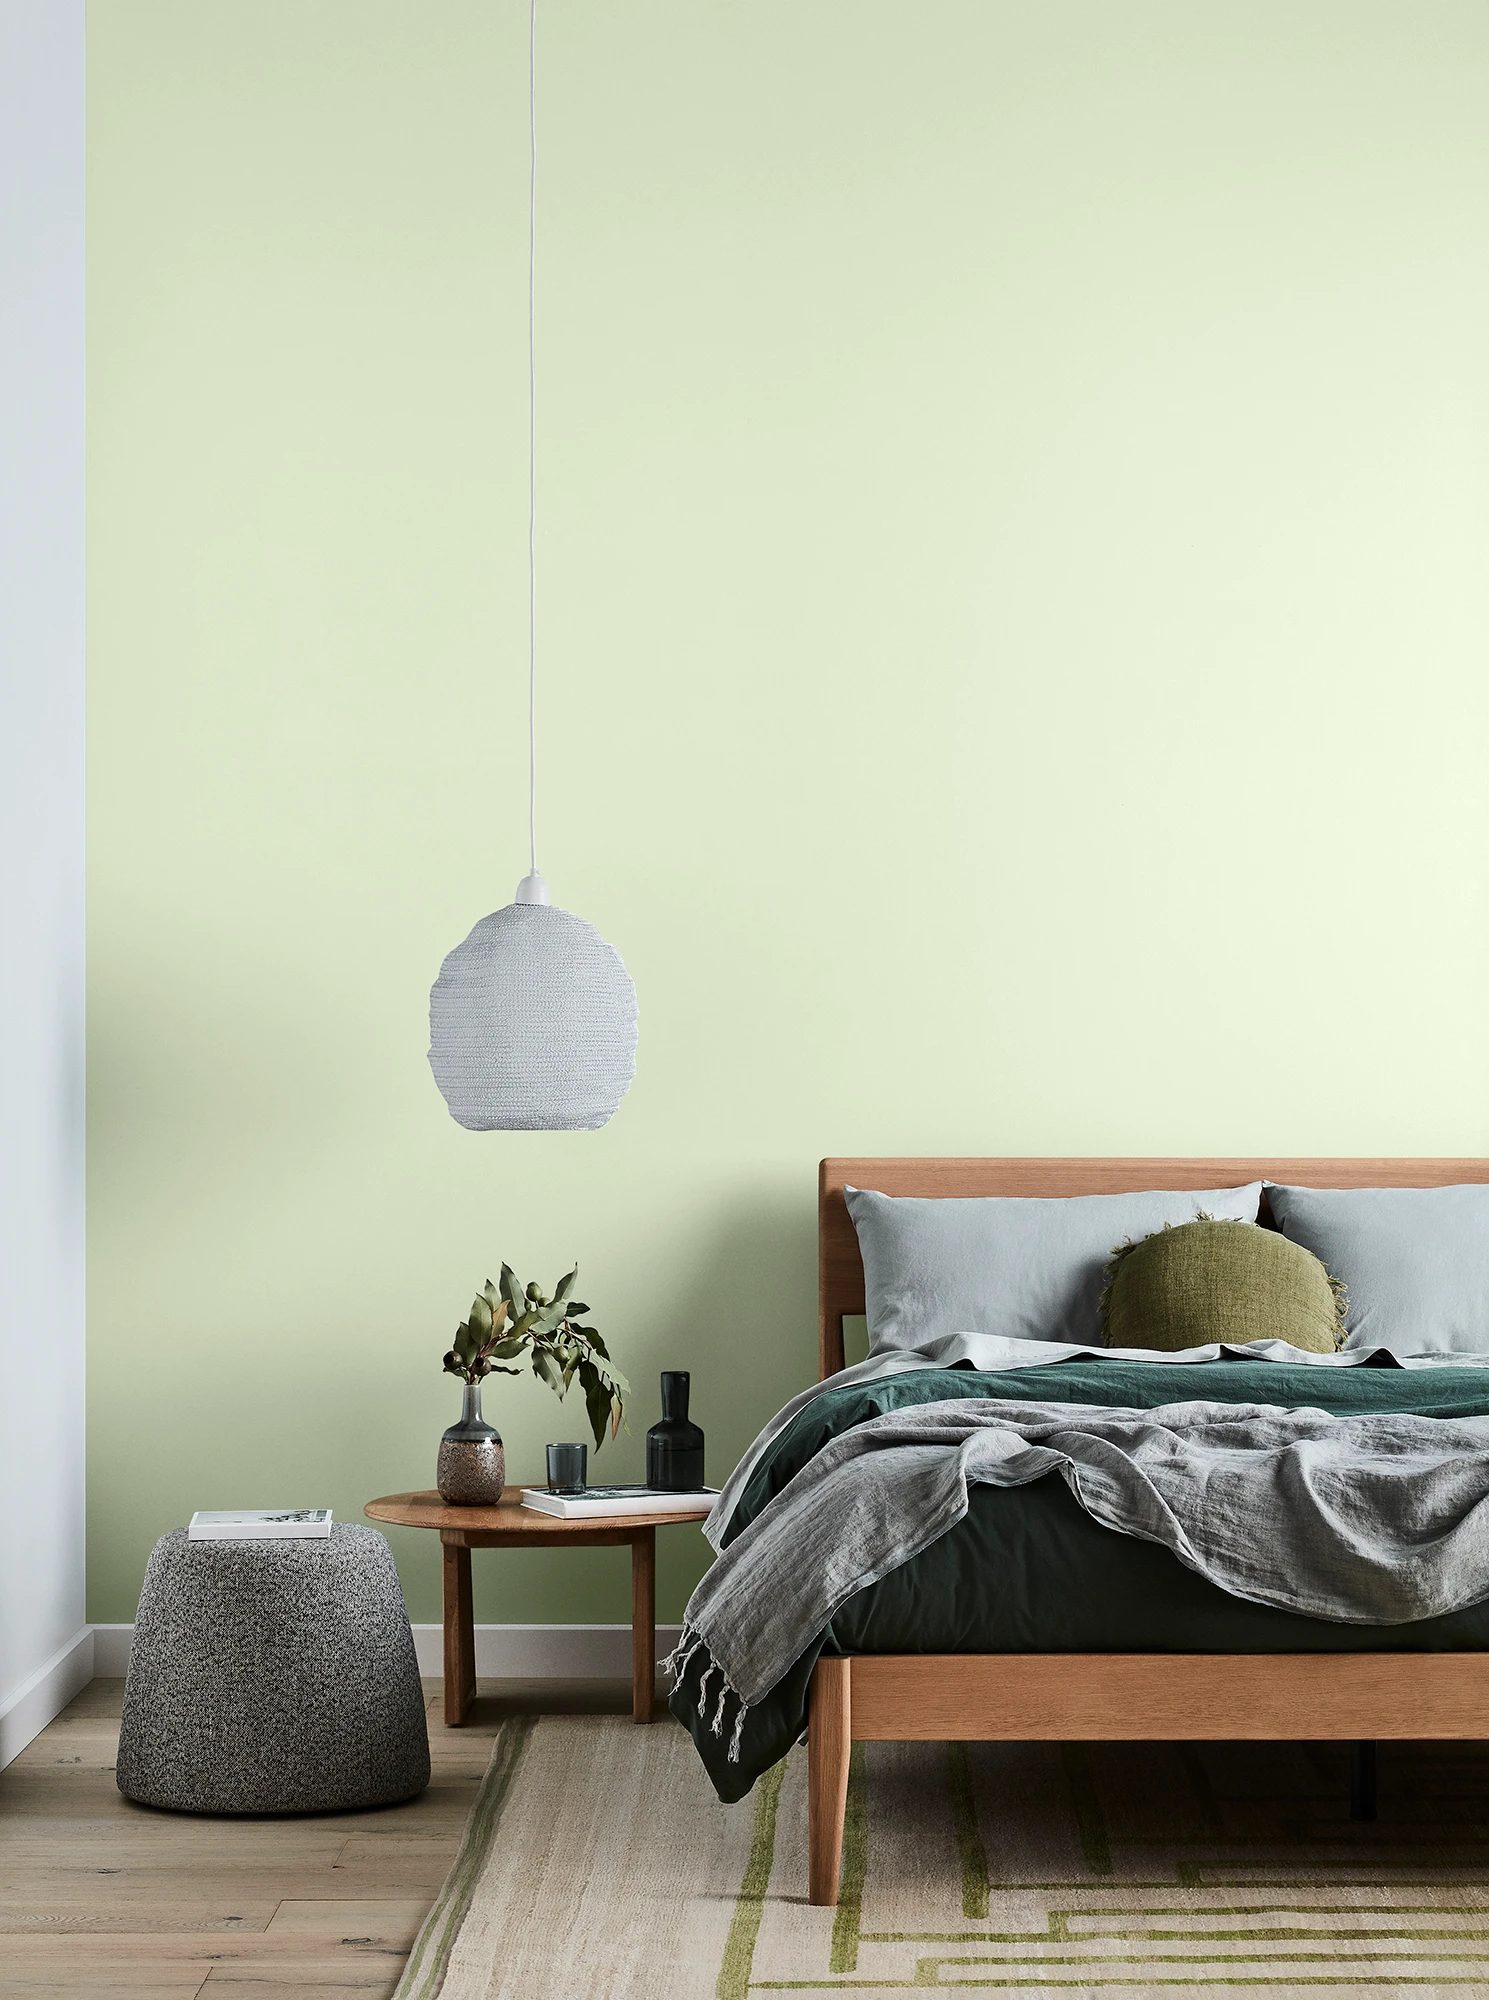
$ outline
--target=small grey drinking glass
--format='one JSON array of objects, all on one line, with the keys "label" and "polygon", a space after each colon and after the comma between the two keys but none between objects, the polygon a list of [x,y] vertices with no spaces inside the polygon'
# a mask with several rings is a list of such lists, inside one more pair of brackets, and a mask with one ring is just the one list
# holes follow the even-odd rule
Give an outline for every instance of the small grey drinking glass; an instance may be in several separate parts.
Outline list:
[{"label": "small grey drinking glass", "polygon": [[585,1491],[587,1477],[587,1446],[583,1443],[551,1443],[546,1446],[548,1487],[551,1492],[573,1494]]}]

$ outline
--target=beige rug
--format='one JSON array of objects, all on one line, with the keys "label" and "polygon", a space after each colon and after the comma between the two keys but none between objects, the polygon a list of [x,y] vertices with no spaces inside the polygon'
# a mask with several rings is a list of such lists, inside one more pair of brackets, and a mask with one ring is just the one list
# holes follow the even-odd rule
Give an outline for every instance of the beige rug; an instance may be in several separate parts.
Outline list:
[{"label": "beige rug", "polygon": [[1340,1746],[873,1745],[854,1748],[842,1902],[835,1913],[806,1904],[806,1754],[799,1748],[736,1807],[719,1805],[683,1731],[666,1721],[644,1729],[617,1718],[550,1717],[509,1722],[501,1734],[458,1861],[413,1951],[395,2000],[746,2000],[751,1994],[969,1989],[1139,1995],[1183,1987],[1249,1987],[1284,1996],[1330,1985],[1381,1995],[1489,1994],[1489,1752],[1476,1746],[1382,1746],[1380,1820],[1360,1826],[1348,1820],[1346,1751]]}]

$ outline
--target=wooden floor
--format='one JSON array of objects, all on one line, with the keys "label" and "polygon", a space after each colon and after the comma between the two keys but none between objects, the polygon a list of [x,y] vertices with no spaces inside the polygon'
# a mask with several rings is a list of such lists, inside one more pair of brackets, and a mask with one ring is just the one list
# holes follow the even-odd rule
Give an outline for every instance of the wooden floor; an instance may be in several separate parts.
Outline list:
[{"label": "wooden floor", "polygon": [[628,1682],[481,1682],[469,1724],[458,1731],[443,1729],[438,1683],[426,1682],[433,1770],[431,1787],[413,1803],[370,1812],[271,1819],[202,1818],[138,1807],[119,1795],[113,1773],[123,1681],[97,1680],[0,1775],[0,1995],[5,2000],[99,2000],[237,1992],[248,2000],[326,2000],[391,1994],[417,1931],[453,1859],[500,1720],[513,1711],[630,1712]]}]

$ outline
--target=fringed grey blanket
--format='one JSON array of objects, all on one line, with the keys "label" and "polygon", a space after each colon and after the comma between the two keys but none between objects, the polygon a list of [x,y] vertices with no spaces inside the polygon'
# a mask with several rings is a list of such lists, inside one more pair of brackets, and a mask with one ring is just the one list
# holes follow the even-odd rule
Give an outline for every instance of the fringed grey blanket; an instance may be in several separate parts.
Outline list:
[{"label": "fringed grey blanket", "polygon": [[853,1594],[907,1562],[966,1515],[970,1484],[1017,1486],[1058,1471],[1084,1509],[1105,1527],[1168,1547],[1180,1561],[1234,1596],[1318,1618],[1361,1625],[1410,1622],[1451,1612],[1489,1597],[1489,1418],[1439,1419],[1409,1415],[1336,1417],[1322,1411],[1195,1401],[1142,1409],[986,1400],[936,1402],[869,1421],[828,1442],[721,1555],[693,1594],[672,1666],[679,1676],[701,1642],[711,1661],[698,1706],[717,1705],[712,1728],[721,1734],[732,1705],[731,1743],[737,1748],[744,1712],[763,1698]]}]

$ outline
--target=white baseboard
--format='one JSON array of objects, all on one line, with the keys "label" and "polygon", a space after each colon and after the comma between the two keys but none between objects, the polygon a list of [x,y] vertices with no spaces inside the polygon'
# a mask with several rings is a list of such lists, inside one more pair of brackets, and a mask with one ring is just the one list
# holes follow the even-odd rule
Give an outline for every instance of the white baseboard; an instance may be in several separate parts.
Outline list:
[{"label": "white baseboard", "polygon": [[[595,1625],[485,1625],[475,1626],[476,1672],[482,1678],[629,1679],[631,1671],[631,1627],[627,1624]],[[92,1627],[93,1653],[90,1672],[102,1677],[121,1677],[127,1672],[133,1625],[117,1624]],[[442,1670],[443,1628],[437,1624],[415,1624],[412,1628],[421,1676],[438,1676]],[[656,1655],[661,1660],[677,1643],[681,1628],[676,1625],[657,1626]]]},{"label": "white baseboard", "polygon": [[[488,1625],[474,1627],[477,1676],[498,1678],[629,1679],[631,1674],[631,1625]],[[443,1629],[438,1624],[412,1626],[421,1676],[438,1676],[443,1670]],[[680,1626],[657,1626],[656,1651],[659,1661],[678,1643]]]},{"label": "white baseboard", "polygon": [[94,1674],[101,1678],[122,1678],[126,1675],[133,1636],[133,1623],[125,1624],[102,1624],[93,1626],[94,1646]]},{"label": "white baseboard", "polygon": [[19,1686],[0,1708],[0,1769],[10,1762],[76,1697],[95,1675],[94,1629],[84,1626]]},{"label": "white baseboard", "polygon": [[[630,1679],[631,1670],[631,1627],[625,1624],[486,1625],[475,1626],[476,1668],[481,1678],[542,1679]],[[83,1628],[29,1677],[0,1708],[0,1769],[18,1755],[94,1677],[122,1678],[127,1672],[133,1636],[133,1624],[106,1624]],[[420,1675],[437,1678],[442,1672],[443,1631],[438,1623],[412,1626]],[[678,1643],[680,1626],[658,1625],[655,1647],[659,1661]]]}]

